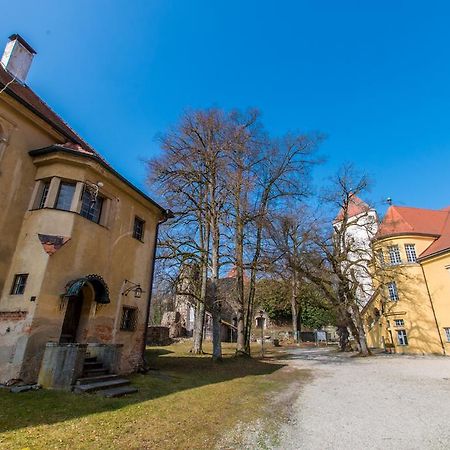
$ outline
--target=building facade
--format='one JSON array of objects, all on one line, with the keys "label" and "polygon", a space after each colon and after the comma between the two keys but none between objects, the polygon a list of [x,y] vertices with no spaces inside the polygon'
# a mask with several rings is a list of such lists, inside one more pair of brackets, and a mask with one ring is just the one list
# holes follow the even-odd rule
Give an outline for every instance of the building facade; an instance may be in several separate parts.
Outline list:
[{"label": "building facade", "polygon": [[384,349],[398,353],[436,354],[447,355],[450,351],[450,209],[436,210],[391,206],[387,212],[374,241],[374,251],[377,259],[373,269],[376,291],[363,311],[369,346]]},{"label": "building facade", "polygon": [[156,237],[159,223],[166,220],[168,212],[122,177],[93,149],[82,139],[23,82],[35,52],[19,35],[12,35],[0,64],[0,364],[0,383],[15,378],[36,382],[47,342],[55,345],[98,344],[120,347],[120,372],[133,372],[141,363],[148,315]]}]

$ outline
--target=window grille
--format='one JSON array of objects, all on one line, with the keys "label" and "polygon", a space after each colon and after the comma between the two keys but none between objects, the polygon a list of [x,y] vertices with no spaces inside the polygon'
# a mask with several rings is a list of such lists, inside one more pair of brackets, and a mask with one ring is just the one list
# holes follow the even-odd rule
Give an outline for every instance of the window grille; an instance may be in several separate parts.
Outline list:
[{"label": "window grille", "polygon": [[403,326],[404,326],[404,320],[402,319],[396,319],[395,318],[394,323],[396,327]]},{"label": "window grille", "polygon": [[82,196],[82,202],[80,211],[80,215],[84,217],[93,222],[98,223],[100,222],[103,205],[104,200],[102,196],[97,196],[94,201],[92,195],[86,190],[84,190]]},{"label": "window grille", "polygon": [[137,321],[137,308],[129,307],[124,306],[122,310],[122,315],[120,329],[124,331],[133,331],[136,329]]},{"label": "window grille", "polygon": [[399,248],[396,244],[395,246],[392,246],[388,247],[390,261],[391,265],[396,265],[401,264],[401,257],[400,253]]},{"label": "window grille", "polygon": [[397,286],[395,281],[393,281],[388,283],[388,287],[389,297],[391,301],[398,301],[399,299],[398,291]]},{"label": "window grille", "polygon": [[136,216],[134,221],[133,236],[136,239],[141,241],[143,240],[145,224],[145,221]]},{"label": "window grille", "polygon": [[408,341],[407,337],[406,332],[405,330],[398,330],[397,332],[398,344],[404,346],[408,345]]},{"label": "window grille", "polygon": [[411,263],[413,263],[417,262],[417,258],[414,244],[405,244],[405,252],[407,257],[407,261]]},{"label": "window grille", "polygon": [[13,283],[11,290],[11,295],[20,295],[24,294],[25,289],[28,276],[28,274],[16,274],[14,278]]}]

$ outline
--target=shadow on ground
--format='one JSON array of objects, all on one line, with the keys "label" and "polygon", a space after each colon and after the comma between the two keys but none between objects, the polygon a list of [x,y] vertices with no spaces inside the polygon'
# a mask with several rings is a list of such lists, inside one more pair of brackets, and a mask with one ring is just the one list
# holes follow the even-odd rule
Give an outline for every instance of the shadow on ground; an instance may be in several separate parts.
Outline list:
[{"label": "shadow on ground", "polygon": [[250,376],[269,375],[281,369],[285,365],[280,362],[267,363],[254,359],[227,357],[220,363],[214,363],[209,356],[201,356],[181,355],[162,348],[147,349],[147,358],[153,370],[146,374],[137,374],[130,377],[133,385],[139,388],[139,392],[130,396],[116,399],[107,399],[91,394],[74,394],[67,392],[44,390],[13,394],[6,390],[0,389],[0,433],[37,425],[52,424],[97,413],[118,410],[125,407],[182,391]]},{"label": "shadow on ground", "polygon": [[294,360],[301,361],[316,362],[321,364],[338,365],[354,363],[357,360],[363,360],[367,358],[359,356],[357,352],[341,352],[335,347],[324,347],[320,348],[310,347],[303,348],[293,347],[289,347],[284,354],[277,355],[276,359],[281,362],[284,360]]}]

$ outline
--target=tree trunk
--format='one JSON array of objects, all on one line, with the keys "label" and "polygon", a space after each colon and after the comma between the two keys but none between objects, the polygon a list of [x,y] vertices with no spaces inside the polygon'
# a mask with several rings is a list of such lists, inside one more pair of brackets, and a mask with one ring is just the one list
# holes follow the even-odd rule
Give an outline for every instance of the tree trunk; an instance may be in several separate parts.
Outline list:
[{"label": "tree trunk", "polygon": [[349,334],[348,329],[346,325],[338,325],[337,328],[337,333],[339,337],[339,348],[341,352],[346,352],[349,346]]},{"label": "tree trunk", "polygon": [[201,216],[199,219],[199,224],[200,240],[203,251],[201,262],[201,278],[200,297],[196,305],[194,329],[193,334],[193,346],[190,353],[198,354],[202,354],[203,350],[202,345],[203,345],[205,317],[207,296],[208,268],[208,262],[210,247],[210,226],[208,221],[203,225]]},{"label": "tree trunk", "polygon": [[205,309],[207,286],[207,275],[208,273],[207,264],[203,263],[202,266],[202,273],[201,286],[200,299],[196,305],[194,326],[193,335],[193,346],[190,353],[197,354],[203,354],[203,349],[202,347],[203,343],[204,329],[205,313],[206,309]]},{"label": "tree trunk", "polygon": [[371,353],[368,346],[364,329],[363,324],[358,306],[355,302],[352,302],[351,307],[353,319],[356,330],[356,334],[355,339],[357,339],[359,347],[359,353],[363,356],[369,356]]},{"label": "tree trunk", "polygon": [[298,275],[294,270],[291,280],[291,301],[292,323],[294,338],[296,343],[300,342],[300,314],[299,307],[297,299],[298,299]]},{"label": "tree trunk", "polygon": [[216,210],[216,206],[213,202],[212,206],[211,229],[212,241],[211,264],[211,289],[210,289],[212,305],[213,335],[213,361],[219,361],[222,359],[221,332],[221,302],[218,295],[219,265],[220,232],[218,219]]},{"label": "tree trunk", "polygon": [[236,271],[236,300],[238,304],[237,313],[237,332],[236,355],[247,354],[246,350],[245,327],[245,308],[244,279],[243,245],[243,224],[241,219],[238,204],[236,208],[238,215],[236,219],[235,257]]}]

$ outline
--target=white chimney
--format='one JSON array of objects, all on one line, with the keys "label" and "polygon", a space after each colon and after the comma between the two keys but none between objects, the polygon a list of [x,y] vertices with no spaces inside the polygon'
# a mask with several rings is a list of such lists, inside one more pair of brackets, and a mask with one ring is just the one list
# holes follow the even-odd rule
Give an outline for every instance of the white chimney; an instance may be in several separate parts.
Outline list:
[{"label": "white chimney", "polygon": [[30,45],[18,34],[14,34],[9,37],[9,41],[6,46],[1,61],[1,63],[6,70],[14,77],[23,83],[26,79],[29,70],[34,56],[36,53]]}]

